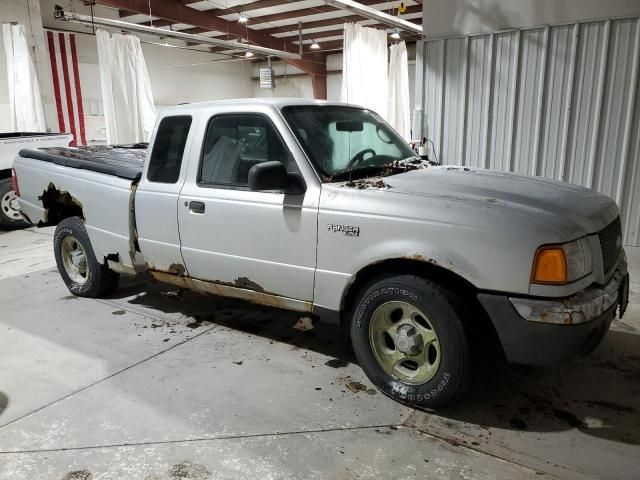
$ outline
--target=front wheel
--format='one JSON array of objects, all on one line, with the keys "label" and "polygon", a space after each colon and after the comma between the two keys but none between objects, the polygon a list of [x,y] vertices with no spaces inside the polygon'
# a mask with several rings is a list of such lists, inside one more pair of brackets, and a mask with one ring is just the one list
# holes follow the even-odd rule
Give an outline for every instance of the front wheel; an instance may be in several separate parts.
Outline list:
[{"label": "front wheel", "polygon": [[453,403],[464,395],[471,382],[471,362],[469,345],[460,314],[460,300],[448,290],[435,283],[420,277],[409,275],[395,275],[377,279],[368,285],[356,301],[351,327],[351,334],[355,354],[366,375],[382,392],[403,403],[426,408],[433,408]]},{"label": "front wheel", "polygon": [[13,188],[12,182],[11,178],[8,178],[0,180],[0,226],[9,229],[14,229],[26,227],[28,224],[24,219],[20,211],[18,203],[18,198]]},{"label": "front wheel", "polygon": [[70,292],[77,296],[95,298],[112,292],[117,286],[119,279],[119,274],[109,269],[106,264],[100,264],[97,260],[82,220],[77,217],[70,217],[61,221],[56,228],[54,236],[54,255],[59,272]]}]

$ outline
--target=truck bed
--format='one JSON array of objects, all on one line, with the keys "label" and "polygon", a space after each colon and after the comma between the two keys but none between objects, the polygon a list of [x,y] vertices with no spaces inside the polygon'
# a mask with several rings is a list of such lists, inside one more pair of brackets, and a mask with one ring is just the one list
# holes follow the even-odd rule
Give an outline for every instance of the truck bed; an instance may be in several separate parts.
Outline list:
[{"label": "truck bed", "polygon": [[129,145],[105,146],[87,146],[71,148],[55,147],[37,149],[23,149],[18,153],[21,157],[34,159],[68,167],[92,171],[131,180],[139,180],[141,176],[148,145],[144,143]]}]

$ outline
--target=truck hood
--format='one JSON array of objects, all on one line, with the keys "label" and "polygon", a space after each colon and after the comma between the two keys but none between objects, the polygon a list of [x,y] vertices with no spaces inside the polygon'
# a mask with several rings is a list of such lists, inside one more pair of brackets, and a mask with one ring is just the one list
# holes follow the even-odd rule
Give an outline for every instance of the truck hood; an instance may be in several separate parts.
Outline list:
[{"label": "truck hood", "polygon": [[566,239],[570,239],[599,231],[614,220],[618,215],[618,209],[614,201],[607,196],[580,186],[536,177],[474,168],[451,166],[426,168],[383,178],[391,193],[432,197],[508,210],[510,212],[527,216],[536,215],[538,219],[544,218],[557,233]]}]

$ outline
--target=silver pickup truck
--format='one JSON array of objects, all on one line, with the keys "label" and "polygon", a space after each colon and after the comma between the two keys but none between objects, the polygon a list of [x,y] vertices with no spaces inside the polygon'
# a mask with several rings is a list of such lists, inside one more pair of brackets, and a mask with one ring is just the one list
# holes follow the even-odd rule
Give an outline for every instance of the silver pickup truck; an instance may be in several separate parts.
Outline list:
[{"label": "silver pickup truck", "polygon": [[183,288],[301,312],[334,323],[348,322],[355,354],[366,374],[379,389],[401,402],[426,407],[438,407],[461,398],[470,385],[477,355],[483,356],[495,341],[509,362],[543,366],[557,363],[597,347],[615,316],[626,309],[629,283],[618,209],[610,198],[578,186],[531,177],[471,168],[433,165],[419,158],[376,113],[348,105],[300,100],[263,99],[190,104],[164,110],[157,121],[150,145],[23,150],[15,162],[22,212],[36,225],[57,224],[54,249],[60,275],[73,294],[90,297],[105,295],[117,287],[119,274],[147,269],[155,279]]}]

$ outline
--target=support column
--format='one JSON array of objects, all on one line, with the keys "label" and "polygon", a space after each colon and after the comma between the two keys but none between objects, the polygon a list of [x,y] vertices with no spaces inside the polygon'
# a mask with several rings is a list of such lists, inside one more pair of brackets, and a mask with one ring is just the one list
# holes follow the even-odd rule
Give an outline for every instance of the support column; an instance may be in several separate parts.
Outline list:
[{"label": "support column", "polygon": [[313,66],[311,74],[312,86],[314,97],[315,99],[326,100],[327,98],[327,82],[326,53],[314,53],[309,55],[308,59],[311,61]]}]

